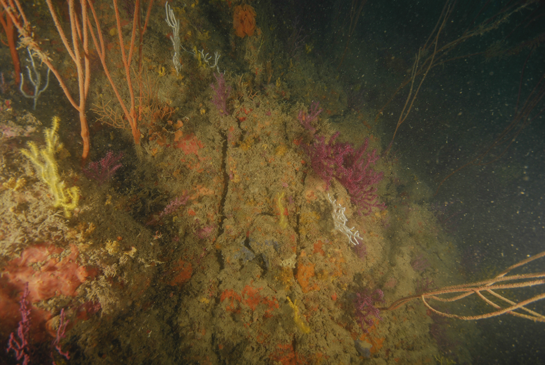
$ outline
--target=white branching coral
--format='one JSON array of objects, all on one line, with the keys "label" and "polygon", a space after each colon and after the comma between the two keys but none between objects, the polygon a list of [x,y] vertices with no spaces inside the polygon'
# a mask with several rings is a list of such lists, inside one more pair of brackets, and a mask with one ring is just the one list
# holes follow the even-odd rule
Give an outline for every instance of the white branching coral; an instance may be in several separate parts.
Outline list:
[{"label": "white branching coral", "polygon": [[167,1],[165,3],[166,18],[165,20],[172,29],[172,34],[170,38],[172,42],[174,51],[174,55],[172,60],[177,74],[178,75],[182,67],[180,62],[181,50],[180,51],[181,46],[181,42],[179,34],[179,29],[180,25],[179,20],[177,20],[172,9],[171,9]]},{"label": "white branching coral", "polygon": [[346,209],[339,204],[328,194],[328,198],[331,203],[333,207],[332,217],[333,217],[335,228],[344,234],[348,237],[350,243],[354,245],[360,244],[364,239],[359,235],[359,231],[355,231],[355,227],[349,228],[346,225],[347,219],[344,213]]}]

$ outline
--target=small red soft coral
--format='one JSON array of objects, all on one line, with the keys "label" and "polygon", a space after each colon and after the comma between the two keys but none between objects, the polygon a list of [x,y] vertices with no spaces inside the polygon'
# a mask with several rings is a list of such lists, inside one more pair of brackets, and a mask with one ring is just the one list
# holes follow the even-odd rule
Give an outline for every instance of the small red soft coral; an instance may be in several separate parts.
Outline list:
[{"label": "small red soft coral", "polygon": [[256,15],[255,11],[253,7],[249,5],[240,5],[235,7],[234,11],[233,22],[233,26],[235,30],[235,34],[239,37],[243,38],[247,35],[248,36],[252,36],[254,32],[256,25],[255,17]]}]

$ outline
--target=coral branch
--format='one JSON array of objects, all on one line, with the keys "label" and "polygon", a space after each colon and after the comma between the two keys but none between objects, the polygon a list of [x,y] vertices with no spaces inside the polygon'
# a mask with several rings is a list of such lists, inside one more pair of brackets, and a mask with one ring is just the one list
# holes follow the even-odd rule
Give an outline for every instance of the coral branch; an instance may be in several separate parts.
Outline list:
[{"label": "coral branch", "polygon": [[52,128],[45,130],[46,147],[39,150],[35,143],[28,142],[29,150],[21,149],[21,153],[31,160],[43,182],[48,185],[55,200],[53,204],[54,208],[62,207],[67,218],[71,216],[71,212],[77,207],[79,200],[79,190],[77,187],[65,188],[64,181],[61,181],[58,171],[58,165],[54,155],[62,148],[62,143],[59,143],[58,132],[60,119],[54,116]]},{"label": "coral branch", "polygon": [[229,114],[227,110],[227,100],[229,97],[231,91],[231,87],[226,85],[224,74],[220,73],[214,73],[214,78],[215,76],[217,83],[217,87],[212,84],[210,85],[214,92],[213,99],[212,97],[212,102],[218,110],[221,116]]},{"label": "coral branch", "polygon": [[148,225],[154,225],[158,223],[164,216],[174,213],[179,207],[186,204],[189,199],[189,194],[185,194],[181,196],[171,200],[161,213],[156,216],[154,216],[151,220],[146,223]]},{"label": "coral branch", "polygon": [[363,331],[367,333],[366,327],[370,327],[374,325],[374,320],[370,317],[374,317],[381,321],[382,319],[380,316],[380,310],[374,306],[374,302],[384,302],[383,297],[383,293],[380,289],[376,289],[372,294],[369,294],[367,290],[361,293],[356,293],[356,299],[354,300],[354,304],[356,309],[356,313],[357,321],[360,325]]},{"label": "coral branch", "polygon": [[101,185],[105,182],[112,178],[116,171],[123,166],[122,164],[117,162],[123,157],[122,151],[116,157],[113,152],[109,151],[100,161],[96,162],[91,162],[88,167],[82,169],[87,178],[95,180]]},{"label": "coral branch", "polygon": [[[68,322],[65,317],[65,313],[64,308],[61,310],[59,322],[57,330],[56,337],[52,344],[59,354],[65,358],[65,359],[69,360],[70,358],[68,351],[63,352],[61,347],[60,342],[66,335],[65,333]],[[53,359],[53,353],[51,356],[52,356]]]},{"label": "coral branch", "polygon": [[317,131],[316,130],[311,124],[313,122],[317,119],[319,115],[323,110],[324,109],[319,108],[319,102],[313,102],[311,105],[310,109],[310,113],[308,114],[302,110],[300,112],[299,110],[298,119],[300,123],[301,123],[303,127],[313,134]]},{"label": "coral branch", "polygon": [[29,340],[30,320],[30,311],[28,297],[29,293],[28,284],[27,282],[20,303],[20,312],[22,317],[18,327],[17,333],[18,341],[15,337],[14,333],[10,334],[7,351],[13,350],[17,360],[23,360],[22,365],[28,365],[30,358]]},{"label": "coral branch", "polygon": [[[50,57],[42,50],[38,42],[34,39],[35,35],[32,26],[28,21],[19,0],[0,0],[0,4],[8,15],[20,34],[22,47],[26,47],[30,49],[39,57],[41,62],[45,63],[57,79],[67,98],[73,107],[78,111],[80,119],[81,135],[83,142],[83,148],[82,159],[86,160],[89,154],[90,146],[89,130],[85,110],[86,103],[90,82],[90,65],[88,57],[83,56],[89,54],[88,43],[87,30],[86,26],[80,27],[75,10],[74,0],[68,1],[69,9],[69,16],[72,36],[72,43],[69,42],[61,25],[58,19],[51,0],[46,0],[46,2],[58,32],[65,47],[76,67],[78,83],[79,102],[74,99],[62,77],[51,61]],[[87,4],[84,0],[80,5],[82,22],[85,24],[87,16]],[[77,37],[76,33],[84,36]]]}]

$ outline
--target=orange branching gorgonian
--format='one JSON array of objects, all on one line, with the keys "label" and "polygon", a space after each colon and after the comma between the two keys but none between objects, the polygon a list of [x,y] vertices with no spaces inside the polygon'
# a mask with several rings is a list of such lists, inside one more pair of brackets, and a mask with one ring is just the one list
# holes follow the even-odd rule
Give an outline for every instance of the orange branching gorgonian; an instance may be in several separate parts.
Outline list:
[{"label": "orange branching gorgonian", "polygon": [[233,24],[235,31],[236,35],[242,38],[246,36],[252,36],[254,32],[256,24],[255,18],[256,14],[254,8],[249,5],[240,5],[235,7],[234,12],[233,20]]}]

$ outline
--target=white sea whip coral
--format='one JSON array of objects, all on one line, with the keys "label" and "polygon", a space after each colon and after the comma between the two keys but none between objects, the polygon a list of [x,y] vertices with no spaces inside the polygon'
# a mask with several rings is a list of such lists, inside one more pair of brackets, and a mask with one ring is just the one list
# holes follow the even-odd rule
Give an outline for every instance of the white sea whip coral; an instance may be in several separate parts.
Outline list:
[{"label": "white sea whip coral", "polygon": [[179,74],[182,67],[181,63],[179,58],[181,53],[181,43],[179,33],[179,27],[180,25],[179,20],[177,20],[172,9],[171,9],[167,1],[165,4],[166,18],[165,20],[172,29],[172,34],[170,38],[172,42],[174,50],[174,55],[172,60],[177,74]]}]

